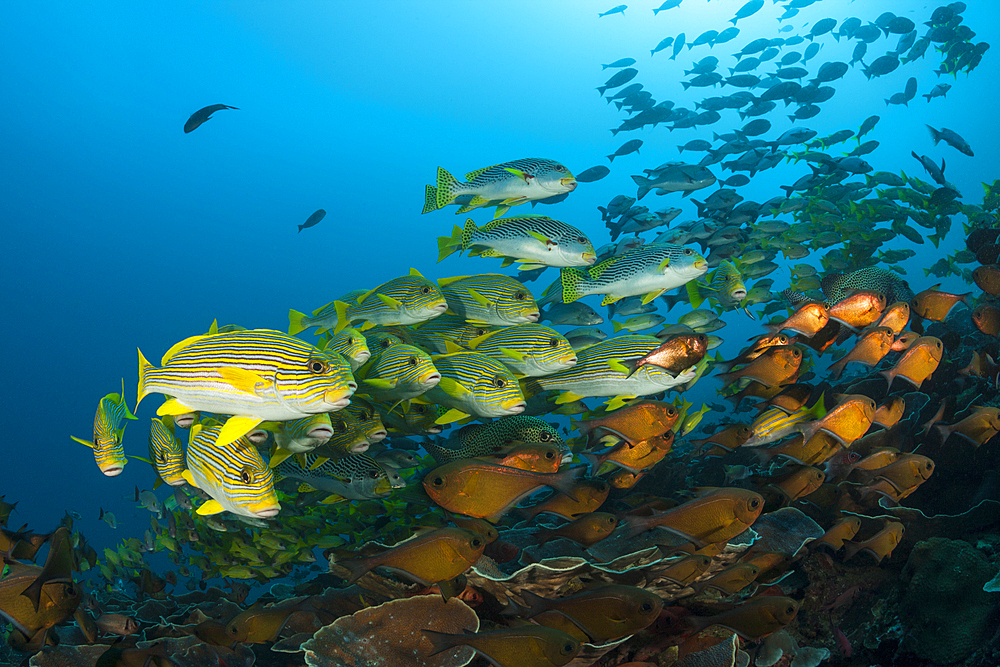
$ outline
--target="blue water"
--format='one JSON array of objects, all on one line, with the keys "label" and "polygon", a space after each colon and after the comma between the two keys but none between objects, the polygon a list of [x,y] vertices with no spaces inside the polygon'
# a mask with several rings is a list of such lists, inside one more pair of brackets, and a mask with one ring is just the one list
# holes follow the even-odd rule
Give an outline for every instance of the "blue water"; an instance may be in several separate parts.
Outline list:
[{"label": "blue water", "polygon": [[[440,165],[456,173],[531,155],[559,160],[576,173],[598,164],[628,139],[643,139],[641,153],[615,159],[609,178],[581,186],[563,203],[534,209],[583,228],[599,246],[609,239],[595,207],[635,189],[629,175],[679,157],[675,146],[743,126],[732,110],[716,126],[671,132],[664,126],[611,136],[625,115],[594,91],[614,72],[599,66],[627,56],[637,58],[638,78],[655,97],[688,107],[705,96],[731,94],[735,88],[682,90],[683,70],[708,54],[733,67],[731,55],[757,36],[777,37],[779,7],[768,3],[728,45],[696,47],[669,61],[671,49],[648,56],[664,36],[723,29],[743,0],[685,0],[681,7],[652,16],[653,2],[633,3],[624,14],[597,18],[612,2],[168,3],[6,3],[0,13],[4,139],[0,162],[4,231],[1,420],[4,451],[0,493],[22,502],[10,523],[48,531],[68,509],[84,514],[80,526],[98,547],[142,532],[150,515],[130,502],[134,486],[150,488],[155,477],[146,464],[132,461],[119,478],[104,478],[88,450],[68,438],[90,436],[96,401],[125,381],[128,404],[135,401],[136,346],[153,360],[181,338],[206,331],[212,321],[285,330],[288,309],[312,310],[353,289],[369,288],[416,267],[432,278],[498,270],[498,261],[451,257],[438,265],[435,239],[466,219],[451,208],[421,216],[423,189]],[[931,48],[924,59],[868,82],[857,66],[833,85],[838,92],[816,118],[795,123],[825,135],[879,115],[882,121],[868,137],[882,143],[867,159],[876,169],[927,177],[909,151],[947,159],[946,175],[972,204],[981,200],[980,182],[994,180],[1000,139],[992,119],[1000,71],[991,51],[971,76],[937,77]],[[823,0],[789,20],[798,35],[821,17],[874,19],[886,9],[921,23],[937,5],[923,2]],[[925,243],[905,266],[915,291],[941,281],[919,271],[962,244],[960,218],[940,249]],[[761,173],[739,192],[761,203],[808,171],[802,163]],[[981,41],[996,36],[999,20],[990,3],[972,2],[963,17]],[[146,401],[125,433],[126,452],[145,456],[147,423],[157,401]],[[953,128],[975,147],[975,159],[933,144],[923,124]],[[854,42],[825,36],[810,73],[827,61],[849,59]],[[191,112],[217,102],[235,106],[186,136],[181,128]],[[733,315],[720,334],[732,352],[759,328]],[[906,108],[883,104],[912,75],[919,80],[918,96]],[[653,208],[683,206],[682,220],[695,217],[694,205],[676,194],[643,200]],[[321,206],[329,212],[319,226],[297,233],[296,227]],[[939,81],[955,84],[945,100],[920,97]],[[778,104],[767,139],[792,127]],[[706,378],[688,398],[712,398],[718,383]],[[119,515],[117,532],[96,520],[101,507]],[[875,56],[895,46],[895,35],[870,45]],[[530,287],[536,295],[556,276],[552,270]],[[787,271],[773,273],[776,291],[787,286]],[[964,292],[963,282],[951,277],[943,288]],[[481,209],[472,215],[481,225],[491,214]],[[669,314],[669,324],[687,308],[679,306]],[[819,264],[817,255],[793,263]]]}]

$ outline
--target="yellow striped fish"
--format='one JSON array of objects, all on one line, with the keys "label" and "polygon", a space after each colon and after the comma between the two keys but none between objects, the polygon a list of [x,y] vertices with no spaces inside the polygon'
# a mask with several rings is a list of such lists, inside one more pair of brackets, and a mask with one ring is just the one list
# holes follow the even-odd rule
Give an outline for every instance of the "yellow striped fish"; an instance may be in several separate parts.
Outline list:
[{"label": "yellow striped fish", "polygon": [[289,455],[293,454],[309,452],[328,442],[335,432],[332,422],[343,410],[332,416],[328,413],[322,413],[301,419],[275,423],[273,427],[275,445],[280,451],[276,451],[272,454],[271,461],[272,467]]},{"label": "yellow striped fish", "polygon": [[468,347],[475,351],[481,352],[502,363],[520,376],[534,376],[547,375],[570,368],[577,363],[577,355],[566,338],[550,327],[535,323],[529,323],[507,327],[484,335],[469,341]]},{"label": "yellow striped fish", "polygon": [[310,316],[293,309],[289,309],[289,335],[295,335],[313,327],[317,328],[315,333],[319,335],[334,330],[339,327],[343,329],[347,325],[338,319],[337,302],[344,302],[349,303],[366,293],[365,290],[352,290],[339,298],[313,311]]},{"label": "yellow striped fish", "polygon": [[416,324],[441,315],[447,310],[448,306],[442,293],[436,284],[425,278],[414,268],[409,275],[393,279],[363,294],[349,302],[341,301],[335,302],[337,313],[337,330],[341,329],[351,323],[359,321],[363,322],[362,330],[378,325],[384,326]]},{"label": "yellow striped fish", "polygon": [[648,364],[642,366],[631,375],[628,364],[657,348],[662,342],[655,337],[640,335],[623,335],[600,342],[577,353],[577,363],[574,367],[551,375],[526,379],[523,384],[532,393],[549,390],[561,391],[556,404],[568,403],[586,397],[619,397],[611,403],[613,409],[621,405],[624,399],[658,393],[683,384],[692,379],[695,374],[694,366],[675,376],[665,369]]},{"label": "yellow striped fish", "polygon": [[138,403],[149,393],[160,393],[171,397],[156,411],[159,416],[185,413],[197,410],[234,416],[227,421],[218,439],[219,447],[228,444],[250,432],[262,421],[285,421],[323,412],[336,411],[346,406],[357,387],[346,360],[338,354],[323,352],[287,334],[266,330],[249,330],[191,337],[176,344],[163,356],[160,369],[153,367],[139,351]]},{"label": "yellow striped fish", "polygon": [[411,334],[414,338],[415,344],[434,354],[443,354],[449,352],[449,344],[456,343],[461,346],[468,347],[469,341],[499,328],[481,323],[467,322],[464,318],[454,314],[447,313],[428,321],[411,327]]},{"label": "yellow striped fish", "polygon": [[481,274],[446,278],[438,281],[447,302],[448,311],[471,322],[503,326],[533,322],[539,320],[539,309],[532,294],[523,284],[508,276],[500,274]]},{"label": "yellow striped fish", "polygon": [[428,354],[419,348],[404,344],[391,346],[377,353],[363,366],[358,370],[357,376],[361,386],[360,393],[377,402],[388,402],[393,403],[416,397],[438,384],[442,377]]},{"label": "yellow striped fish", "polygon": [[396,435],[418,435],[437,434],[443,431],[444,427],[435,422],[448,411],[439,405],[427,405],[411,402],[403,410],[397,409],[390,410],[380,407],[380,414],[384,424]]},{"label": "yellow striped fish", "polygon": [[434,362],[441,375],[441,381],[422,397],[420,402],[432,402],[448,408],[448,412],[437,419],[437,423],[446,424],[471,415],[478,417],[496,417],[519,414],[524,411],[526,404],[516,378],[506,366],[479,352],[457,352],[435,357]]},{"label": "yellow striped fish", "polygon": [[276,516],[281,509],[273,485],[273,474],[261,457],[255,446],[243,436],[227,444],[219,444],[218,439],[225,427],[210,423],[206,426],[197,424],[192,427],[187,452],[187,470],[183,472],[185,481],[207,493],[212,498],[196,509],[199,515],[211,515],[226,511],[242,516],[266,519]]},{"label": "yellow striped fish", "polygon": [[148,441],[149,453],[149,459],[161,481],[171,486],[180,486],[184,484],[183,472],[185,468],[183,448],[175,435],[173,422],[169,416],[162,419],[152,418]]},{"label": "yellow striped fish", "polygon": [[353,372],[356,370],[370,358],[371,354],[366,338],[358,329],[347,327],[334,334],[324,345],[323,350],[329,353],[337,353],[347,359]]},{"label": "yellow striped fish", "polygon": [[333,458],[355,453],[364,453],[372,444],[382,441],[387,435],[386,429],[378,413],[372,404],[362,398],[356,398],[348,408],[333,416],[333,435],[327,444],[316,450],[316,454],[325,458]]},{"label": "yellow striped fish", "polygon": [[817,410],[821,409],[822,401],[818,401],[812,408],[803,407],[788,413],[780,407],[770,407],[764,410],[751,424],[751,437],[742,445],[746,447],[754,447],[771,443],[798,432],[797,425],[816,418]]},{"label": "yellow striped fish", "polygon": [[87,441],[73,436],[69,436],[75,441],[91,448],[94,454],[95,460],[101,472],[107,476],[118,476],[127,462],[123,447],[124,419],[137,419],[128,408],[124,399],[124,381],[122,381],[122,393],[109,393],[100,400],[95,416],[93,441]]}]

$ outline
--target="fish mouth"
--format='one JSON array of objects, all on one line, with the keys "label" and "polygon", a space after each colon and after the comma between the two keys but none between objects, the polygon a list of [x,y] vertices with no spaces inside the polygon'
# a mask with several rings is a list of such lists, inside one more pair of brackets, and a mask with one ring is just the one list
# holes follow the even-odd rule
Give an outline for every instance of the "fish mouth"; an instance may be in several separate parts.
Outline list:
[{"label": "fish mouth", "polygon": [[587,265],[592,265],[596,263],[597,257],[595,253],[582,253],[581,258]]},{"label": "fish mouth", "polygon": [[707,269],[709,265],[705,259],[699,259],[694,262],[694,268],[698,270]]},{"label": "fish mouth", "polygon": [[541,314],[537,311],[536,311],[525,314],[524,317],[530,322],[537,322]]},{"label": "fish mouth", "polygon": [[566,188],[570,192],[576,189],[578,183],[574,177],[568,177],[560,179],[560,185]]},{"label": "fish mouth", "polygon": [[432,387],[436,385],[440,382],[441,378],[440,373],[430,373],[420,380],[420,385],[428,385]]},{"label": "fish mouth", "polygon": [[356,443],[352,445],[348,448],[349,453],[354,454],[358,454],[366,452],[369,448],[371,443],[367,439],[360,442]]},{"label": "fish mouth", "polygon": [[101,468],[102,473],[107,476],[112,477],[120,475],[123,471],[124,465],[114,465]]},{"label": "fish mouth", "polygon": [[372,354],[368,351],[363,352],[359,352],[354,358],[355,362],[359,364],[359,366],[363,364],[369,360]]},{"label": "fish mouth", "polygon": [[379,430],[368,435],[367,438],[371,443],[375,443],[379,442],[383,440],[387,437],[387,430]]},{"label": "fish mouth", "polygon": [[510,415],[523,413],[526,408],[526,403],[522,401],[518,401],[517,403],[511,404],[504,406],[505,411]]},{"label": "fish mouth", "polygon": [[324,426],[320,426],[312,429],[308,431],[307,436],[313,439],[320,439],[327,441],[332,438],[333,432],[331,428]]},{"label": "fish mouth", "polygon": [[559,360],[560,363],[571,366],[576,364],[578,362],[578,358],[575,354],[573,355],[567,355],[563,357]]},{"label": "fish mouth", "polygon": [[347,407],[350,403],[350,395],[344,396],[342,392],[327,392],[324,396],[324,401],[333,408],[331,411],[339,410]]},{"label": "fish mouth", "polygon": [[442,301],[439,303],[435,303],[431,308],[431,310],[443,313],[448,310],[448,306],[446,301]]},{"label": "fish mouth", "polygon": [[269,507],[263,509],[254,511],[252,509],[253,516],[263,519],[267,519],[275,517],[279,513],[280,509],[280,505],[277,505]]}]

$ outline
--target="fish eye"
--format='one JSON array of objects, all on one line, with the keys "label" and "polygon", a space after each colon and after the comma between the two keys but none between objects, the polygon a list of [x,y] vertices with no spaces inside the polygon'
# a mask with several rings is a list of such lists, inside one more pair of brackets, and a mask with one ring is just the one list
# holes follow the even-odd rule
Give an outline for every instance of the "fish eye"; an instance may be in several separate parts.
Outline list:
[{"label": "fish eye", "polygon": [[493,386],[497,388],[504,388],[507,384],[507,380],[501,376],[495,376],[492,381]]},{"label": "fish eye", "polygon": [[570,654],[574,651],[576,647],[572,644],[567,642],[567,643],[563,645],[562,650],[563,655]]},{"label": "fish eye", "polygon": [[443,478],[439,477],[435,477],[432,481],[433,486],[442,486],[444,482]]},{"label": "fish eye", "polygon": [[547,451],[545,454],[545,458],[547,459],[551,459],[554,458],[555,453],[551,451]]},{"label": "fish eye", "polygon": [[560,172],[565,172],[567,171],[566,167],[565,167],[561,165],[556,165],[554,168],[555,171]]},{"label": "fish eye", "polygon": [[550,433],[546,432],[542,432],[539,436],[539,440],[542,442],[548,442],[552,440],[552,436]]},{"label": "fish eye", "polygon": [[65,589],[67,595],[71,596],[75,596],[77,594],[73,585],[67,585]]},{"label": "fish eye", "polygon": [[354,344],[354,340],[353,336],[349,336],[346,341],[348,345],[352,345]]},{"label": "fish eye", "polygon": [[156,454],[156,460],[160,463],[165,463],[166,459],[163,453],[161,452]]},{"label": "fish eye", "polygon": [[240,477],[244,484],[250,484],[253,478],[250,469],[245,468],[240,472]]},{"label": "fish eye", "polygon": [[408,365],[412,367],[416,367],[417,365],[417,360],[415,356],[410,356],[407,361]]},{"label": "fish eye", "polygon": [[579,235],[576,239],[577,242],[581,244],[586,244],[588,240],[587,238],[580,236]]},{"label": "fish eye", "polygon": [[515,293],[515,299],[517,300],[521,300],[526,299],[526,293],[522,291],[519,291]]},{"label": "fish eye", "polygon": [[749,504],[751,508],[752,509],[756,509],[760,504],[760,500],[756,498],[752,498],[754,499],[751,499]]},{"label": "fish eye", "polygon": [[788,614],[792,614],[795,612],[795,608],[793,605],[789,605],[786,609],[786,611]]},{"label": "fish eye", "polygon": [[420,289],[421,294],[428,294],[432,291],[431,290],[430,286],[425,286]]},{"label": "fish eye", "polygon": [[652,611],[653,607],[653,606],[650,602],[646,601],[647,602],[643,602],[640,608],[641,611],[646,612]]},{"label": "fish eye", "polygon": [[360,413],[360,417],[361,419],[366,421],[370,419],[371,419],[371,414],[366,410],[365,410]]},{"label": "fish eye", "polygon": [[379,475],[377,471],[372,470],[370,471],[369,472],[369,477],[373,479],[377,478]]},{"label": "fish eye", "polygon": [[231,625],[228,629],[230,633],[234,635],[234,636],[238,634],[238,629],[235,625]]},{"label": "fish eye", "polygon": [[550,347],[554,348],[558,347],[559,343],[558,339],[554,338],[551,338],[548,343]]},{"label": "fish eye", "polygon": [[318,374],[325,373],[329,371],[329,366],[325,360],[319,359],[311,359],[308,363],[308,367],[310,371],[314,374]]},{"label": "fish eye", "polygon": [[477,537],[473,537],[471,541],[471,546],[474,548],[478,548],[482,543],[482,541]]}]

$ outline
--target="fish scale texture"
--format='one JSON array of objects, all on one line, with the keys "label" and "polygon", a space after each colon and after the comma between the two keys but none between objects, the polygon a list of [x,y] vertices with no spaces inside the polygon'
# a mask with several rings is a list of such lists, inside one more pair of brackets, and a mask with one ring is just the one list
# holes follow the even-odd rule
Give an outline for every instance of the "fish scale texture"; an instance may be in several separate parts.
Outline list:
[{"label": "fish scale texture", "polygon": [[988,636],[991,617],[997,610],[997,597],[983,591],[983,585],[995,575],[997,567],[989,563],[980,552],[964,541],[935,537],[919,543],[914,547],[901,576],[908,587],[900,605],[900,617],[906,632],[900,646],[900,654],[909,653],[939,665],[952,665],[967,659]]}]

